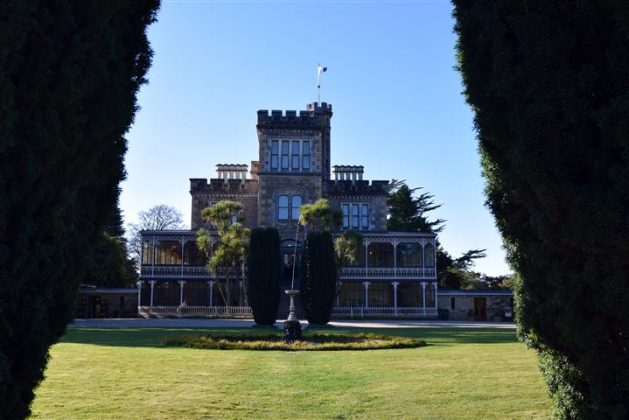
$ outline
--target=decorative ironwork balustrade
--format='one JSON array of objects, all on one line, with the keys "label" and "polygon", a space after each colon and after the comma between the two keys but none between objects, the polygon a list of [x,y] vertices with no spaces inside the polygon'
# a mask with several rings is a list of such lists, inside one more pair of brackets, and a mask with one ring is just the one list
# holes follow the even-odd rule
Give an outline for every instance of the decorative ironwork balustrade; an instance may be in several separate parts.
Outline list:
[{"label": "decorative ironwork balustrade", "polygon": [[345,306],[338,306],[333,307],[331,316],[336,319],[341,318],[390,318],[421,318],[419,317],[433,318],[438,316],[438,312],[437,308],[431,307],[394,307],[386,306],[382,307]]},{"label": "decorative ironwork balustrade", "polygon": [[341,280],[360,279],[398,279],[402,280],[407,279],[411,280],[420,279],[432,280],[436,279],[436,272],[435,268],[421,268],[417,267],[409,268],[390,268],[368,267],[343,267],[341,271]]},{"label": "decorative ironwork balustrade", "polygon": [[142,306],[138,308],[139,315],[147,318],[151,317],[164,318],[183,318],[187,317],[194,318],[204,317],[217,318],[252,318],[253,314],[250,306],[187,306]]},{"label": "decorative ironwork balustrade", "polygon": [[218,278],[223,279],[227,278],[232,279],[238,279],[242,277],[242,271],[240,267],[221,268],[214,274],[209,273],[205,266],[157,265],[142,265],[140,278],[155,278],[174,279],[197,278],[208,278],[206,279]]}]

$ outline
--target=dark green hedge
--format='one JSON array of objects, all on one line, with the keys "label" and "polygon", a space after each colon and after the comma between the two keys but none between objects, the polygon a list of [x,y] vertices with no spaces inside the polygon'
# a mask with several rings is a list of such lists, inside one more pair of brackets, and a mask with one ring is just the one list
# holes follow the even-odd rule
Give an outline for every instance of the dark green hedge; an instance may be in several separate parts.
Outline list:
[{"label": "dark green hedge", "polygon": [[306,314],[308,322],[312,324],[325,324],[329,322],[332,308],[336,294],[337,280],[334,246],[331,236],[329,232],[309,232],[304,245],[301,264],[300,295]]},{"label": "dark green hedge", "polygon": [[629,33],[629,3],[625,0],[569,1],[528,0],[522,1],[487,1],[455,0],[456,31],[459,35],[458,52],[466,96],[474,111],[487,187],[487,201],[505,241],[511,264],[521,279],[516,288],[519,335],[536,350],[559,416],[566,418],[629,418]]},{"label": "dark green hedge", "polygon": [[20,0],[16,1],[0,1],[0,419],[14,419],[28,416],[34,389],[42,379],[50,346],[58,340],[73,317],[79,285],[84,279],[109,223],[116,218],[119,184],[125,174],[123,160],[127,145],[124,136],[132,123],[137,108],[136,95],[145,78],[152,56],[145,30],[155,17],[159,1]]},{"label": "dark green hedge", "polygon": [[276,228],[253,228],[251,234],[246,264],[247,274],[247,295],[256,323],[263,325],[273,325],[276,320],[281,293],[282,263],[280,248],[280,235]]}]

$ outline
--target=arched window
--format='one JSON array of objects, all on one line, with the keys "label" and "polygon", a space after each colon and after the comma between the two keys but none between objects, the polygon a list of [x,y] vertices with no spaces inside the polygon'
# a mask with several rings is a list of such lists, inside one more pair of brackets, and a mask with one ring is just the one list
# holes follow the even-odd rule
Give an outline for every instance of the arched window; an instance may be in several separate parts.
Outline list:
[{"label": "arched window", "polygon": [[285,195],[280,195],[278,198],[278,219],[281,220],[288,220],[289,216],[289,197]]},{"label": "arched window", "polygon": [[302,197],[298,195],[294,195],[296,196],[292,196],[291,203],[291,220],[298,220],[299,218],[300,212],[300,208],[302,204]]},{"label": "arched window", "polygon": [[424,257],[425,266],[428,267],[434,267],[435,265],[434,246],[431,244],[427,244],[425,247],[424,251],[425,259]]}]

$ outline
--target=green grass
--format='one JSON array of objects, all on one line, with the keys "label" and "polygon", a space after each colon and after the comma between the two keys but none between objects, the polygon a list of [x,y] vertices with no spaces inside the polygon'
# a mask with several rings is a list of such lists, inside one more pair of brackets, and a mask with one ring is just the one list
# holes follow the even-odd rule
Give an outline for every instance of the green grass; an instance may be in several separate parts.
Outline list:
[{"label": "green grass", "polygon": [[[535,354],[516,341],[512,330],[472,329],[386,329],[368,331],[377,334],[404,336],[425,340],[429,346],[412,349],[306,352],[232,350],[228,351],[164,347],[165,338],[196,334],[205,335],[269,334],[269,329],[131,329],[86,329],[69,329],[62,343],[53,346],[46,379],[38,390],[32,409],[34,418],[54,419],[59,418],[313,418],[513,418],[550,417],[551,403],[537,366]],[[352,334],[360,331],[335,329],[333,334]]]}]

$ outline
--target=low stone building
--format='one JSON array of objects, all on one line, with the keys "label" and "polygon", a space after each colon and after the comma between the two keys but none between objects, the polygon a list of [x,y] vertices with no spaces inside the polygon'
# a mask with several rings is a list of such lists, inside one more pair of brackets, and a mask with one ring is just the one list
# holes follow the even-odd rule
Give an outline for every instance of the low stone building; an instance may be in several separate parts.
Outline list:
[{"label": "low stone building", "polygon": [[391,232],[386,230],[388,180],[364,180],[364,167],[359,165],[330,165],[332,105],[323,102],[308,104],[305,111],[257,111],[258,157],[250,164],[218,164],[216,178],[190,178],[191,210],[191,231],[142,231],[143,248],[140,281],[140,312],[144,314],[184,314],[218,316],[250,316],[244,295],[242,273],[237,269],[232,269],[233,290],[228,301],[216,291],[215,280],[204,268],[203,259],[196,247],[195,240],[197,230],[202,227],[209,228],[201,218],[201,210],[224,200],[240,201],[244,207],[245,225],[251,228],[258,226],[274,226],[280,231],[287,285],[296,263],[297,283],[300,252],[304,238],[303,230],[296,236],[300,207],[324,197],[343,214],[340,231],[350,229],[360,231],[364,239],[364,249],[359,259],[353,265],[342,268],[340,292],[334,310],[334,316],[393,316],[436,317],[438,297],[436,270],[436,239],[434,234],[417,232]]},{"label": "low stone building", "polygon": [[138,289],[130,288],[108,288],[81,286],[79,293],[79,299],[76,314],[76,318],[117,318],[136,317],[138,313]]},{"label": "low stone building", "polygon": [[508,289],[482,290],[449,290],[441,289],[439,292],[438,305],[440,317],[445,319],[454,320],[483,321],[512,321],[514,304],[512,291]]}]

